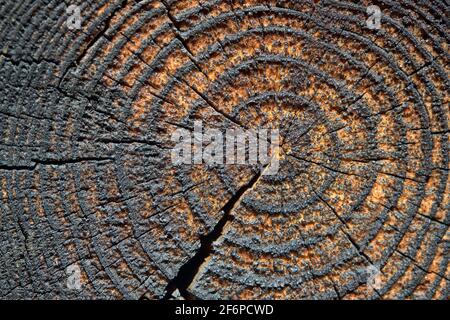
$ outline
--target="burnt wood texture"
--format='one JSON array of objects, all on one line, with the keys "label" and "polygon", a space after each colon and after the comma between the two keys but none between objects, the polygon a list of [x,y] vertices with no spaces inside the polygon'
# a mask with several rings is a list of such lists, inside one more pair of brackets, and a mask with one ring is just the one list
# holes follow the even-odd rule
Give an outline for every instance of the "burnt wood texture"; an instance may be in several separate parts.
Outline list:
[{"label": "burnt wood texture", "polygon": [[[308,0],[227,0],[126,1],[0,0],[0,298],[5,299],[103,298],[110,299],[414,299],[448,299],[450,286],[449,249],[450,198],[449,169],[449,5],[447,0],[356,1]],[[279,173],[265,176],[260,166],[232,165],[215,166],[197,165],[174,166],[171,161],[171,133],[180,128],[192,130],[195,119],[217,129],[279,128],[280,132]],[[368,28],[368,6],[377,5],[382,13],[379,29]],[[70,5],[79,5],[82,28],[69,28]],[[79,269],[81,288],[70,287],[67,280]],[[374,286],[370,270],[380,270]]]}]

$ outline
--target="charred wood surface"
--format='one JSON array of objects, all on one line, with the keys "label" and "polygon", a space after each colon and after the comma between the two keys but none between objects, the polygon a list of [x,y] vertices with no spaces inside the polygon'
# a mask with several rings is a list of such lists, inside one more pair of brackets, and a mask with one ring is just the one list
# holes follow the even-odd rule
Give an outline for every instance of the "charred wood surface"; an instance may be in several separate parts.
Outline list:
[{"label": "charred wood surface", "polygon": [[[0,298],[165,299],[178,295],[186,299],[448,299],[450,286],[449,250],[450,198],[449,167],[449,5],[447,0],[356,1],[212,0],[118,1],[0,0]],[[171,160],[171,135],[178,127],[192,130],[195,119],[217,129],[277,128],[281,131],[280,170],[275,176],[263,175],[261,166],[173,166]],[[367,7],[377,5],[382,13],[380,30],[367,28]],[[70,5],[80,6],[81,29],[69,29]],[[69,270],[79,270],[81,290],[68,287]],[[372,270],[379,270],[375,283]]]}]

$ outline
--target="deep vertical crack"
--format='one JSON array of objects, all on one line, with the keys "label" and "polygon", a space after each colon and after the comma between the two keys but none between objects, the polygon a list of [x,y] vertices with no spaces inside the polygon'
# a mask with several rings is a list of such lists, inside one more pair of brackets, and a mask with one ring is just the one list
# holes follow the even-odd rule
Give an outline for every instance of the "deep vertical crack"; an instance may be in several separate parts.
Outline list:
[{"label": "deep vertical crack", "polygon": [[189,300],[199,299],[187,290],[190,285],[198,273],[201,266],[212,253],[213,244],[223,233],[224,228],[227,223],[233,220],[231,213],[246,192],[254,187],[254,186],[260,178],[265,168],[265,167],[256,173],[248,183],[240,187],[237,191],[222,208],[220,212],[223,212],[223,216],[209,233],[200,237],[201,246],[194,256],[185,263],[179,270],[177,276],[170,281],[166,289],[166,294],[163,299],[164,300],[169,299],[174,291],[178,289],[182,297]]}]

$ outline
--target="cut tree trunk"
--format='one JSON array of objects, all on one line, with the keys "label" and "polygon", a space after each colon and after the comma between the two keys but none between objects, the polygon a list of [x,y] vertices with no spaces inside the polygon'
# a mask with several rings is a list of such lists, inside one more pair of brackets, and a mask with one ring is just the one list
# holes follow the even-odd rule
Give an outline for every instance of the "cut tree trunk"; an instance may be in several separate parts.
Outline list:
[{"label": "cut tree trunk", "polygon": [[[70,1],[0,0],[0,270],[0,299],[106,298],[189,299],[448,299],[450,286],[449,249],[450,199],[449,166],[449,6],[446,0],[357,1],[213,0],[142,1],[126,0]],[[265,176],[261,165],[174,165],[171,160],[172,134],[179,129],[193,130],[195,120],[216,129],[278,129],[280,133],[279,172]],[[378,8],[381,13],[380,28],[373,28]],[[79,5],[80,29],[76,28],[77,11],[69,5]]]}]

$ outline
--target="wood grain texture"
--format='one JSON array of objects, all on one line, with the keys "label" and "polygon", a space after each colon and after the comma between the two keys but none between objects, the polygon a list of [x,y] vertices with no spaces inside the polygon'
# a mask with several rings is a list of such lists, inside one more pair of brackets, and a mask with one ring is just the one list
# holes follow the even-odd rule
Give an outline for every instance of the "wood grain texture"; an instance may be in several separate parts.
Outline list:
[{"label": "wood grain texture", "polygon": [[[110,299],[168,299],[179,292],[185,299],[448,299],[450,287],[449,248],[450,200],[449,165],[449,3],[445,0],[358,1],[308,0],[208,0],[143,0],[65,0],[0,0],[0,261],[0,298],[5,299],[105,298]],[[172,132],[179,128],[192,129],[195,119],[215,128],[279,128],[281,133],[280,172],[273,176],[262,175],[259,166],[173,166],[170,157]],[[383,13],[380,31],[366,28],[367,6],[378,5]],[[68,30],[66,8],[73,3],[81,6],[81,30]],[[81,271],[82,290],[70,290],[67,286],[67,267],[76,265]],[[372,266],[381,269],[379,288],[369,286],[367,268]]]}]

